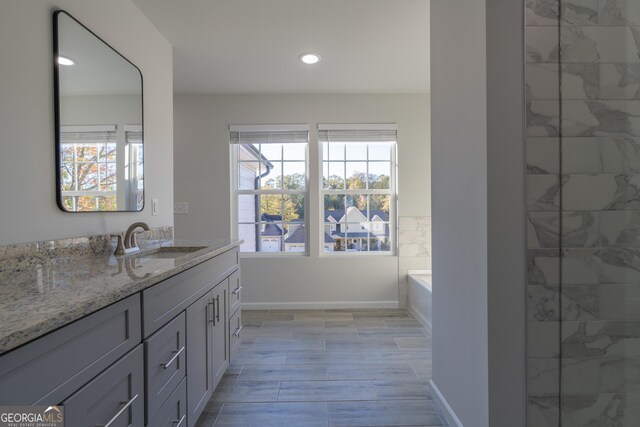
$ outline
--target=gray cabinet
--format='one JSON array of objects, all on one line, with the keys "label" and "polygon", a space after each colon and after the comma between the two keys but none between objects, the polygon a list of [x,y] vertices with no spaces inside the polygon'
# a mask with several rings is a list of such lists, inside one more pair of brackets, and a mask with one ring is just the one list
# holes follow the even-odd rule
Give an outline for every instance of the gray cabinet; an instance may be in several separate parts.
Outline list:
[{"label": "gray cabinet", "polygon": [[213,387],[212,325],[213,313],[213,292],[210,291],[186,309],[187,343],[187,393],[188,425],[193,427],[213,392]]},{"label": "gray cabinet", "polygon": [[139,345],[136,349],[130,352],[75,393],[62,402],[65,409],[65,425],[69,427],[102,426],[118,427],[127,426],[136,427],[144,425],[144,361],[143,346]]},{"label": "gray cabinet", "polygon": [[238,250],[232,250],[215,257],[178,274],[162,282],[148,288],[142,292],[143,317],[143,336],[146,338],[180,313],[209,291],[221,280],[229,276],[238,266]]},{"label": "gray cabinet", "polygon": [[145,349],[146,387],[147,403],[146,407],[147,421],[159,409],[185,377],[186,373],[186,359],[185,314],[184,312],[159,330],[144,342]]},{"label": "gray cabinet", "polygon": [[186,387],[186,379],[185,377],[178,386],[165,402],[155,413],[148,423],[148,427],[187,427],[187,411],[186,404],[187,400]]},{"label": "gray cabinet", "polygon": [[0,405],[21,405],[30,404],[53,405],[61,403],[65,406],[65,419],[67,427],[105,426],[191,427],[195,425],[227,368],[240,338],[241,323],[240,296],[240,273],[238,269],[238,249],[233,249],[186,270],[10,352],[0,357]]},{"label": "gray cabinet", "polygon": [[212,324],[212,346],[213,368],[213,387],[215,388],[220,381],[229,364],[228,349],[229,338],[228,333],[227,303],[228,283],[226,279],[213,289],[213,300],[214,317],[210,323]]},{"label": "gray cabinet", "polygon": [[187,329],[187,383],[188,423],[190,427],[195,424],[229,364],[228,354],[227,301],[227,278],[186,309]]},{"label": "gray cabinet", "polygon": [[229,307],[228,311],[230,317],[232,315],[241,307],[241,290],[242,292],[241,277],[240,271],[238,268],[234,273],[230,275],[228,281],[229,281],[228,286],[229,291],[228,295],[229,303],[228,305]]},{"label": "gray cabinet", "polygon": [[241,332],[242,328],[241,315],[241,310],[237,310],[231,317],[229,321],[229,361],[233,360],[234,354],[241,340]]},{"label": "gray cabinet", "polygon": [[141,342],[140,317],[140,296],[136,294],[125,299],[21,347],[5,355],[0,358],[0,405],[16,405],[37,404],[46,405],[57,404],[77,390]]}]

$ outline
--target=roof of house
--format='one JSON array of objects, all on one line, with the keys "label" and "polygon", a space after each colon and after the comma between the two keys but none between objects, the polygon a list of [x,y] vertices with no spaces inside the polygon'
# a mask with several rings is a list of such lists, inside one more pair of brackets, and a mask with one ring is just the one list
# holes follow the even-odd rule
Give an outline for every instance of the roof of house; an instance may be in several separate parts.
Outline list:
[{"label": "roof of house", "polygon": [[[300,244],[305,243],[306,239],[306,234],[304,224],[295,230],[285,241],[286,244]],[[325,231],[324,236],[324,243],[333,243],[336,241],[330,236]]]},{"label": "roof of house", "polygon": [[264,231],[261,232],[261,236],[276,236],[281,237],[283,234],[282,228],[278,225],[274,223],[266,223],[265,226]]},{"label": "roof of house", "polygon": [[[337,222],[341,220],[345,213],[345,211],[341,209],[339,210],[332,210],[326,209],[324,219],[327,220],[331,217]],[[374,217],[377,216],[383,221],[389,221],[389,214],[382,210],[369,210],[369,220],[373,220]],[[366,217],[366,210],[359,210],[362,215]]]}]

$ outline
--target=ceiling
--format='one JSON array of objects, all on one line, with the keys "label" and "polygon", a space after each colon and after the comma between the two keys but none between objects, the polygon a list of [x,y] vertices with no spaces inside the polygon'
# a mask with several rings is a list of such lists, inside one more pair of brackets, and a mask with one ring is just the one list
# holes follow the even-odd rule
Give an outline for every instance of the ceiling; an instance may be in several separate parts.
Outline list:
[{"label": "ceiling", "polygon": [[139,70],[117,53],[110,47],[65,13],[60,13],[58,17],[58,55],[74,60],[75,64],[71,66],[59,65],[59,87],[61,96],[78,95],[141,95],[141,78]]},{"label": "ceiling", "polygon": [[[429,91],[429,0],[132,0],[174,47],[174,88],[177,93],[250,94],[269,93],[424,93]],[[301,53],[312,51],[321,55],[321,62],[313,66],[302,64],[298,59]]]}]

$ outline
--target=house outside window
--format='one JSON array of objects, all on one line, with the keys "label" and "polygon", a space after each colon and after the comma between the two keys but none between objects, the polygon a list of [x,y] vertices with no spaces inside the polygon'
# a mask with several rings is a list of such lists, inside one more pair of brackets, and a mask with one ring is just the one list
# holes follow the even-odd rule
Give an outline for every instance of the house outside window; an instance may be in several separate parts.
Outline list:
[{"label": "house outside window", "polygon": [[329,125],[319,125],[318,138],[321,145],[321,171],[322,175],[321,192],[322,201],[321,214],[323,219],[322,240],[322,252],[327,253],[392,254],[395,246],[396,190],[395,182],[396,170],[396,147],[397,131],[395,125]]},{"label": "house outside window", "polygon": [[306,216],[308,199],[307,194],[308,180],[307,165],[308,127],[304,125],[276,125],[258,126],[244,125],[230,127],[232,160],[232,169],[234,237],[245,240],[239,249],[243,252],[278,253],[308,253]]}]

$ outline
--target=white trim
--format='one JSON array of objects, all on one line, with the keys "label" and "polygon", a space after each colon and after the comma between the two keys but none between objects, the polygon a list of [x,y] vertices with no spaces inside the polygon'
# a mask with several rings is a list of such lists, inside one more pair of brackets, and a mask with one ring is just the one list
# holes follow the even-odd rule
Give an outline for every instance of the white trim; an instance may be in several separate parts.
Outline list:
[{"label": "white trim", "polygon": [[410,313],[414,315],[421,325],[430,332],[432,331],[432,326],[430,322],[416,310],[414,308],[410,303],[408,309]]},{"label": "white trim", "polygon": [[275,310],[296,309],[358,309],[362,308],[381,309],[395,309],[399,308],[399,301],[358,301],[350,302],[344,301],[346,302],[284,302],[262,303],[252,303],[242,302],[242,310],[264,310],[271,309]]},{"label": "white trim", "polygon": [[396,123],[388,123],[366,124],[353,124],[350,123],[346,124],[318,124],[318,130],[357,130],[361,131],[378,130],[390,130],[388,131],[398,130],[398,127]]},{"label": "white trim", "polygon": [[306,124],[274,124],[270,125],[229,125],[229,132],[270,132],[293,131],[309,131],[309,126]]},{"label": "white trim", "polygon": [[114,125],[65,125],[60,127],[60,133],[83,132],[116,132],[118,126]]},{"label": "white trim", "polygon": [[143,126],[139,124],[128,124],[124,126],[125,133],[126,132],[142,132],[143,130]]},{"label": "white trim", "polygon": [[444,420],[449,426],[454,427],[464,427],[462,423],[459,419],[438,388],[433,380],[429,380],[429,385],[431,389],[433,397],[433,401],[439,411],[440,417],[444,416],[445,420]]}]

